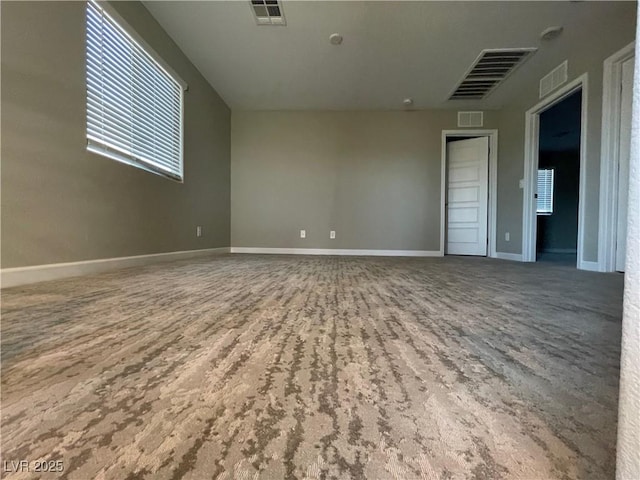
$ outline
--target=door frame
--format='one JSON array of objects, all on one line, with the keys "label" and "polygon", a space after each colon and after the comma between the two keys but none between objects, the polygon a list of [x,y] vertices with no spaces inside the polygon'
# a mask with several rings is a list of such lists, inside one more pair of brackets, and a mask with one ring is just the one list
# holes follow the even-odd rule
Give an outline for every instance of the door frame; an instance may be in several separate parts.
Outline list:
[{"label": "door frame", "polygon": [[601,148],[600,190],[598,252],[600,271],[607,272],[615,272],[616,262],[618,187],[619,150],[621,100],[622,64],[635,56],[635,41],[626,46],[607,58],[603,64],[603,96],[602,119]]},{"label": "door frame", "polygon": [[523,225],[522,262],[536,262],[536,250],[537,220],[535,194],[537,190],[537,173],[539,162],[539,122],[541,114],[577,91],[582,89],[580,151],[580,167],[578,213],[577,256],[577,269],[596,270],[592,262],[585,262],[583,258],[583,250],[585,235],[584,219],[585,215],[586,169],[588,101],[588,74],[585,73],[547,97],[531,108],[525,114],[525,137],[523,193]]},{"label": "door frame", "polygon": [[446,199],[447,163],[447,138],[488,137],[489,141],[489,162],[487,218],[487,232],[488,240],[487,257],[496,258],[497,210],[497,172],[498,150],[498,129],[458,130],[442,130],[442,137],[441,162],[441,211],[440,234],[440,255],[444,256],[445,252],[446,230],[446,210],[445,203]]}]

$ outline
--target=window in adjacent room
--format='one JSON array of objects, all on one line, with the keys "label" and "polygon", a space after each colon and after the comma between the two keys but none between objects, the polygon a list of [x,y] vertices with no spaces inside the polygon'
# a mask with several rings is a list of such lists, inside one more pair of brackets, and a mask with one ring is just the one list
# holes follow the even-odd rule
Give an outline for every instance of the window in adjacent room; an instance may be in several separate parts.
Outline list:
[{"label": "window in adjacent room", "polygon": [[87,88],[87,150],[179,181],[183,180],[183,95],[186,85],[135,35],[123,21],[116,21],[117,15],[108,13],[102,5],[91,0],[87,4],[87,62],[86,66]]},{"label": "window in adjacent room", "polygon": [[553,212],[553,200],[554,178],[554,169],[538,169],[537,194],[537,215],[551,215]]}]

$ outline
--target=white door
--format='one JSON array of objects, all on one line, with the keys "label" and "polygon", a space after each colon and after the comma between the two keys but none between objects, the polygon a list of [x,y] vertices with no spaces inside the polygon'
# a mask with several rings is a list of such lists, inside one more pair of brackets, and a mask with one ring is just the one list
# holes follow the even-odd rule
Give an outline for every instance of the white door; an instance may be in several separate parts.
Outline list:
[{"label": "white door", "polygon": [[489,137],[485,137],[448,142],[447,150],[447,253],[457,255],[470,255],[487,256],[487,225]]},{"label": "white door", "polygon": [[621,116],[620,123],[619,156],[618,187],[617,222],[616,249],[616,271],[624,271],[626,254],[627,220],[628,193],[629,185],[628,181],[631,135],[631,121],[632,95],[634,64],[634,57],[622,63]]}]

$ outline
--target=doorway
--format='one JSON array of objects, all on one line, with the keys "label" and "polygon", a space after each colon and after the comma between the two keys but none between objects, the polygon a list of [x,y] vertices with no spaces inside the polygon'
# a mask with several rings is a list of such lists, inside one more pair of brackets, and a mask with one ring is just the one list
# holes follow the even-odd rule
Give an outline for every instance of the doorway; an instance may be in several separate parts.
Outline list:
[{"label": "doorway", "polygon": [[496,257],[495,241],[496,221],[497,147],[497,130],[452,130],[443,132],[442,145],[441,254],[487,256]]},{"label": "doorway", "polygon": [[619,144],[618,153],[619,157],[618,174],[618,198],[616,215],[617,219],[616,232],[616,263],[615,270],[621,272],[625,271],[627,235],[627,217],[629,182],[629,168],[631,136],[631,116],[633,93],[633,78],[636,58],[632,57],[623,62],[621,66],[621,92]]},{"label": "doorway", "polygon": [[536,261],[550,262],[577,265],[578,212],[579,196],[581,120],[582,91],[578,90],[539,114],[539,131],[536,206]]},{"label": "doorway", "polygon": [[[525,121],[525,163],[523,187],[523,262],[533,262],[537,260],[539,204],[538,199],[538,174],[540,162],[540,125],[541,117],[544,113],[580,91],[580,111],[578,169],[578,182],[576,252],[575,263],[578,269],[597,270],[598,262],[586,262],[583,257],[585,204],[584,197],[586,179],[585,174],[586,136],[587,126],[587,75],[584,74],[549,96],[526,112]],[[547,177],[548,183],[552,183],[549,179],[554,173],[540,173]],[[570,135],[559,131],[560,137]],[[567,250],[572,250],[572,247],[563,247]]]},{"label": "doorway", "polygon": [[598,253],[600,264],[600,270],[605,272],[624,271],[626,252],[626,220],[628,197],[628,171],[630,151],[631,103],[633,84],[633,68],[635,64],[635,41],[611,55],[604,61],[603,104],[600,183],[600,213],[599,222]]}]

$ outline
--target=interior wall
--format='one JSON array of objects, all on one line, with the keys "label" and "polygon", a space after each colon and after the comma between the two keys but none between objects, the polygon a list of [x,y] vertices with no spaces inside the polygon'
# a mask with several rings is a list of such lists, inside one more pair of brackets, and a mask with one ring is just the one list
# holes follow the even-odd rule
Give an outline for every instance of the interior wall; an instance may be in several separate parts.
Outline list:
[{"label": "interior wall", "polygon": [[[85,2],[1,2],[2,125],[1,130],[2,268],[229,246],[230,228],[230,110],[140,2],[113,2],[114,8],[190,86],[185,94],[184,145],[184,183],[180,183],[86,151],[85,82]],[[203,237],[196,238],[196,225],[203,225]]]},{"label": "interior wall", "polygon": [[[457,115],[455,111],[372,112],[232,112],[232,173],[231,222],[232,247],[364,249],[438,251],[440,247],[441,171],[442,129],[456,129]],[[496,128],[495,112],[485,112],[485,128]],[[329,239],[330,230],[336,230],[336,240]],[[306,239],[300,239],[300,229],[306,229]]]},{"label": "interior wall", "polygon": [[[640,442],[640,294],[640,240],[640,177],[640,62],[635,63],[629,173],[629,186],[627,227],[627,250],[622,329],[620,379],[616,474],[616,480],[640,479],[640,455],[638,454]],[[640,42],[636,42],[635,49],[636,58],[640,57]],[[637,16],[640,20],[640,9]]]},{"label": "interior wall", "polygon": [[[497,231],[496,250],[503,253],[522,254],[522,236],[523,232],[522,217],[522,189],[518,181],[523,178],[524,166],[524,113],[519,111],[501,110],[498,114],[499,135],[497,179],[497,213],[496,217]],[[505,237],[508,232],[509,240]]]},{"label": "interior wall", "polygon": [[[590,2],[590,6],[594,11],[579,29],[566,29],[556,40],[539,43],[540,52],[545,52],[545,56],[536,54],[527,62],[540,62],[546,71],[550,71],[568,58],[569,82],[583,74],[588,73],[588,80],[587,139],[586,162],[585,166],[586,184],[584,197],[586,217],[585,222],[584,261],[597,261],[598,245],[600,156],[602,102],[603,60],[635,39],[636,2]],[[522,254],[522,190],[519,183],[524,176],[524,154],[525,112],[541,101],[539,97],[539,78],[531,78],[525,88],[517,88],[507,80],[500,88],[508,90],[509,101],[498,115],[500,135],[498,171],[498,222],[497,248],[499,252]],[[505,232],[510,232],[510,241],[505,241]]]}]

